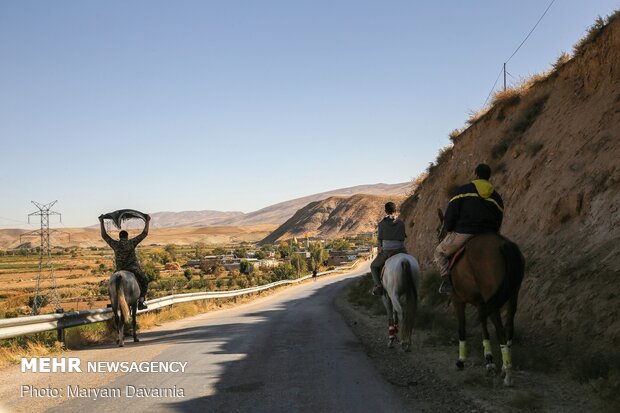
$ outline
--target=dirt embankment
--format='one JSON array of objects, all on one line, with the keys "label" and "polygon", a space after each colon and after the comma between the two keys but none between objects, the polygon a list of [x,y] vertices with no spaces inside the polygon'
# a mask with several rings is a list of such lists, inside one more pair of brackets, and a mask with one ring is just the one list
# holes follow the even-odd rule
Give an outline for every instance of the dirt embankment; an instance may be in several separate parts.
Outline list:
[{"label": "dirt embankment", "polygon": [[588,41],[580,46],[572,59],[558,63],[557,69],[547,75],[537,77],[530,87],[507,92],[496,99],[496,103],[487,113],[472,121],[466,130],[452,135],[454,146],[443,150],[427,177],[403,206],[402,211],[408,230],[407,247],[420,261],[423,271],[428,274],[435,270],[432,255],[436,242],[437,208],[445,208],[453,188],[472,179],[475,166],[481,162],[490,164],[493,171],[492,181],[504,199],[506,207],[502,232],[520,245],[527,261],[526,274],[520,297],[520,307],[516,322],[518,331],[538,336],[538,342],[549,344],[547,351],[557,354],[617,356],[620,339],[620,19],[617,14],[604,28],[589,34]]}]

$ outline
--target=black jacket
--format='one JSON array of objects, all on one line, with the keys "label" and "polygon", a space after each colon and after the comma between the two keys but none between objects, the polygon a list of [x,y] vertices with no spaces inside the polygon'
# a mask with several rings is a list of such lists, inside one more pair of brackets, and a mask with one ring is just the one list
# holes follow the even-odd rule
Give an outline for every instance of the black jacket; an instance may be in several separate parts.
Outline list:
[{"label": "black jacket", "polygon": [[479,179],[458,188],[451,199],[448,205],[444,220],[444,230],[448,232],[455,232],[469,234],[476,234],[488,232],[499,232],[503,218],[503,202],[501,196],[495,191],[493,186],[489,181]]},{"label": "black jacket", "polygon": [[378,239],[380,243],[384,240],[404,241],[406,237],[405,224],[401,219],[389,216],[385,216],[378,224]]}]

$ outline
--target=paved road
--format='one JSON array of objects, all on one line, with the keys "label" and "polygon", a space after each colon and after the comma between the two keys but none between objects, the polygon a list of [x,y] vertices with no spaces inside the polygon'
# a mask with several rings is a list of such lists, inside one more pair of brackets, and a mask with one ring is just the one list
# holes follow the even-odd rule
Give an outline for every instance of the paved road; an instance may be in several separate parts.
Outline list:
[{"label": "paved road", "polygon": [[92,399],[71,399],[49,410],[56,412],[162,411],[199,412],[394,412],[406,410],[399,397],[374,368],[356,338],[333,307],[333,301],[352,278],[367,271],[367,264],[350,274],[330,277],[282,290],[274,295],[230,309],[201,315],[180,327],[172,324],[163,329],[142,334],[141,344],[127,343],[126,349],[105,349],[121,352],[133,346],[145,348],[166,344],[163,350],[150,359],[188,362],[185,374],[154,374],[132,373],[120,375],[100,387],[126,389],[127,385],[149,388],[183,388],[184,397],[148,398],[123,397]]}]

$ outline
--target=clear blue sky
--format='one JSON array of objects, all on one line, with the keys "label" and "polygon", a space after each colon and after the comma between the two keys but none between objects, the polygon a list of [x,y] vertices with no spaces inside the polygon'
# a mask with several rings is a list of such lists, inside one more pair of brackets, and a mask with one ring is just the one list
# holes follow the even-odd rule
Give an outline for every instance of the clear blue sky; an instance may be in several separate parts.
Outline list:
[{"label": "clear blue sky", "polygon": [[[283,200],[342,187],[380,182],[393,183],[408,181],[420,173],[448,141],[448,132],[463,125],[470,112],[481,107],[502,65],[545,10],[549,1],[302,1],[0,1],[0,228],[23,226],[33,200],[45,203],[57,199],[65,227],[92,225],[99,214],[124,207],[151,212],[213,209],[251,211]],[[569,51],[597,16],[610,14],[620,2],[600,0],[557,0],[535,32],[509,64],[508,71],[518,78],[547,69],[562,51]]]}]

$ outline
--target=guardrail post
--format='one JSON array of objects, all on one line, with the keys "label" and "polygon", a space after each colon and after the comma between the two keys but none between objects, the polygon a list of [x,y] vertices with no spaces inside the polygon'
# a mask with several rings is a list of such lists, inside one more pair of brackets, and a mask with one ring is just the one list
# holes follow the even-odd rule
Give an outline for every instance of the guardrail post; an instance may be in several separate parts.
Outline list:
[{"label": "guardrail post", "polygon": [[[58,328],[57,331],[57,341],[63,343],[65,343],[65,333],[64,328]],[[61,308],[55,310],[55,313],[59,314],[63,314],[64,312],[65,311]]]}]

